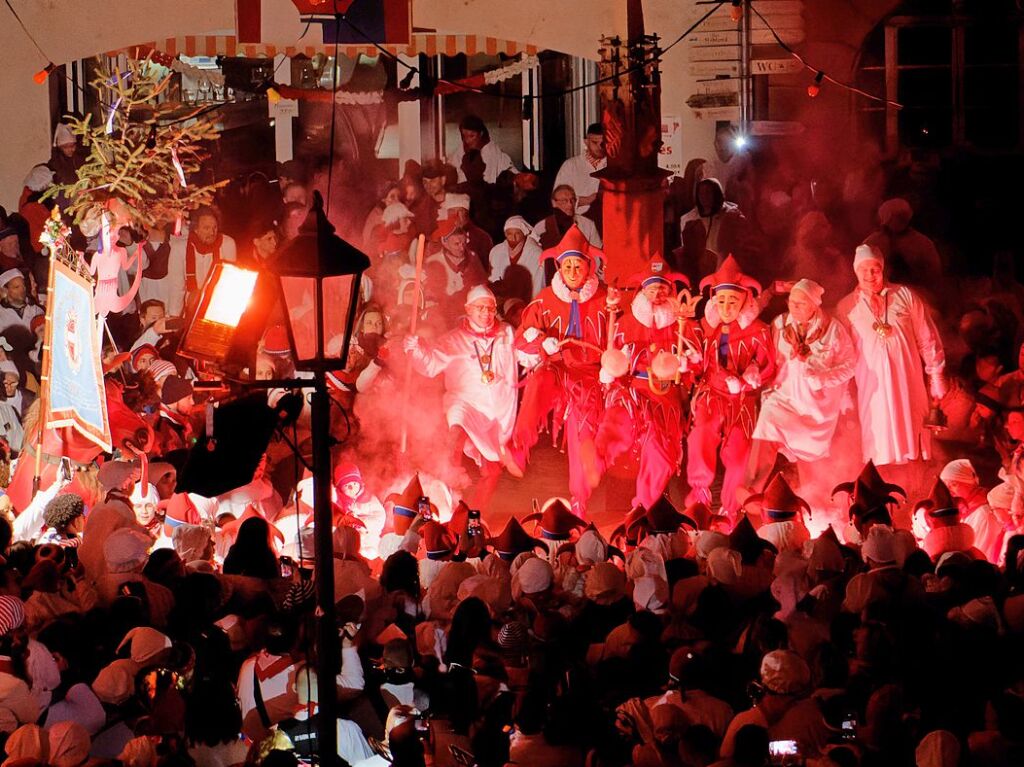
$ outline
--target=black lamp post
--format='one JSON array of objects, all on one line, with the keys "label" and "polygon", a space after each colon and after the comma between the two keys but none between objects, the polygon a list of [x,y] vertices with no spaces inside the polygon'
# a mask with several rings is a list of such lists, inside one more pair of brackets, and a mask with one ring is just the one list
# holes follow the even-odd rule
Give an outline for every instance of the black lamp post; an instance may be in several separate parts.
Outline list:
[{"label": "black lamp post", "polygon": [[[263,387],[274,386],[313,388],[311,407],[313,497],[317,583],[317,657],[320,764],[337,764],[337,700],[335,678],[340,669],[338,632],[336,627],[332,536],[330,402],[325,373],[345,367],[358,305],[361,275],[371,265],[368,256],[338,237],[325,215],[321,194],[315,191],[313,207],[298,236],[273,258],[266,269],[278,283],[277,294],[283,306],[296,369],[314,374],[312,379],[251,382],[242,385]],[[266,313],[267,307],[249,306],[257,285],[256,273],[223,264],[212,270],[182,344],[184,355],[221,362],[232,348],[235,332],[247,312]]]},{"label": "black lamp post", "polygon": [[338,631],[336,626],[332,536],[330,402],[326,380],[327,371],[344,369],[358,305],[361,274],[371,265],[368,257],[336,235],[334,228],[326,218],[320,193],[314,192],[313,208],[298,236],[273,259],[269,268],[280,280],[281,292],[296,369],[314,373],[314,387],[311,405],[312,453],[314,488],[315,555],[317,564],[317,666],[319,697],[319,744],[321,765],[337,764],[337,697],[335,679],[340,668]]}]

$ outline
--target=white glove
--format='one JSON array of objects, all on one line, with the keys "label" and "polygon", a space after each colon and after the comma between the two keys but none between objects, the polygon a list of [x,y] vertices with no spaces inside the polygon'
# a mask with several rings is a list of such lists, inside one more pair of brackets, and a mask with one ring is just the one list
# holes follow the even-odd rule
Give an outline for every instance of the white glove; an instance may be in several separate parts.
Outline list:
[{"label": "white glove", "polygon": [[678,355],[677,359],[679,364],[679,373],[682,374],[686,373],[688,369],[688,360],[686,355]]},{"label": "white glove", "polygon": [[759,388],[761,384],[761,373],[759,369],[753,365],[749,365],[743,375],[743,380],[753,389]]},{"label": "white glove", "polygon": [[529,327],[524,331],[523,336],[527,343],[531,343],[541,336],[540,330],[534,327]]},{"label": "white glove", "polygon": [[544,352],[550,356],[557,354],[559,350],[559,343],[556,338],[549,336],[544,339],[541,345]]},{"label": "white glove", "polygon": [[703,359],[700,351],[696,349],[687,349],[684,353],[684,355],[691,365],[698,368]]},{"label": "white glove", "polygon": [[929,390],[931,397],[938,400],[942,400],[948,392],[948,387],[943,374],[940,372],[929,375]]},{"label": "white glove", "polygon": [[599,372],[599,380],[601,384],[607,385],[613,383],[615,379],[613,375],[608,371],[602,367]]},{"label": "white glove", "polygon": [[728,391],[732,394],[739,394],[742,389],[742,384],[739,378],[732,376],[727,376],[725,381]]},{"label": "white glove", "polygon": [[419,346],[419,340],[417,336],[410,335],[405,337],[403,340],[403,349],[407,354],[413,351]]}]

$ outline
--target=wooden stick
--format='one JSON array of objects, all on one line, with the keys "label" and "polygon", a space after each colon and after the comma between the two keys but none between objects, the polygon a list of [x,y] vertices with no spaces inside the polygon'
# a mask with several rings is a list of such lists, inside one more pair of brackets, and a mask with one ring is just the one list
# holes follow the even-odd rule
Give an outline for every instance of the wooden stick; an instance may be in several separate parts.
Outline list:
[{"label": "wooden stick", "polygon": [[[422,273],[425,245],[425,235],[420,234],[417,243],[413,301],[409,332],[411,336],[415,336],[420,308]],[[408,433],[408,424],[407,415],[412,373],[412,366],[410,362],[406,368],[402,396],[400,446],[400,453],[404,455],[407,451]]]}]

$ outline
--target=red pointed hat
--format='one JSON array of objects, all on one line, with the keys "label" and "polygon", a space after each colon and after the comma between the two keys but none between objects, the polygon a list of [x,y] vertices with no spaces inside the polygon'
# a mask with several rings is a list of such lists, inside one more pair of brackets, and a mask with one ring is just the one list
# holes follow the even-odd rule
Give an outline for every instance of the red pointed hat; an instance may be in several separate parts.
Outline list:
[{"label": "red pointed hat", "polygon": [[433,560],[441,560],[450,558],[455,548],[456,540],[445,526],[433,520],[429,520],[420,528],[419,532],[424,544],[427,558]]},{"label": "red pointed hat", "polygon": [[491,538],[488,542],[499,558],[505,561],[511,561],[521,553],[534,550],[539,547],[546,550],[544,542],[527,534],[518,520],[514,517],[510,517],[501,533],[496,538]]},{"label": "red pointed hat", "polygon": [[879,496],[885,496],[895,492],[906,498],[906,492],[901,486],[884,481],[871,459],[864,466],[856,480],[842,483],[836,486],[832,492],[832,496],[841,491],[855,495],[856,484],[858,480],[867,488]]},{"label": "red pointed hat", "polygon": [[642,289],[652,284],[660,282],[668,285],[674,291],[676,282],[682,282],[689,290],[690,286],[690,280],[683,274],[673,271],[658,251],[652,256],[645,269],[632,275],[629,280],[630,284]]},{"label": "red pointed hat", "polygon": [[565,258],[573,256],[586,259],[593,266],[595,259],[599,257],[604,257],[603,251],[591,245],[578,227],[574,224],[567,231],[559,243],[555,247],[544,250],[541,255],[542,260],[552,259],[558,264]]},{"label": "red pointed hat", "polygon": [[524,518],[524,522],[539,521],[541,538],[548,540],[565,540],[569,538],[573,530],[585,527],[586,523],[570,511],[568,502],[564,499],[556,497],[548,500],[544,505],[540,512],[532,514]]},{"label": "red pointed hat", "polygon": [[744,503],[760,502],[762,506],[762,513],[767,520],[774,522],[790,520],[795,518],[802,509],[810,512],[810,506],[805,500],[797,496],[781,473],[776,473],[763,493],[750,495]]},{"label": "red pointed hat", "polygon": [[710,286],[712,294],[720,290],[727,289],[742,291],[746,290],[758,295],[763,289],[758,281],[744,274],[735,258],[730,253],[715,272],[703,278],[699,286],[701,291],[706,287]]},{"label": "red pointed hat", "polygon": [[[392,521],[395,532],[400,535],[405,534],[418,514],[417,500],[425,495],[417,472],[409,481],[405,489],[400,493],[392,493],[385,498],[385,502],[391,502],[393,506]],[[437,516],[437,508],[432,502],[430,506],[433,515]]]},{"label": "red pointed hat", "polygon": [[891,525],[891,517],[889,506],[898,502],[897,498],[870,486],[863,479],[859,478],[853,484],[849,514],[850,518],[858,528],[867,522],[872,522]]},{"label": "red pointed hat", "polygon": [[642,504],[639,504],[630,510],[621,524],[614,528],[610,535],[609,541],[616,544],[620,542],[627,546],[634,546],[638,543],[637,539],[638,523],[645,517],[647,510]]},{"label": "red pointed hat", "polygon": [[958,502],[951,494],[947,486],[941,479],[937,479],[928,498],[922,500],[915,504],[914,511],[924,509],[930,523],[934,526],[942,527],[956,525],[959,521],[960,511]]},{"label": "red pointed hat", "polygon": [[664,494],[657,500],[645,514],[645,518],[652,533],[657,534],[676,533],[682,525],[688,525],[696,529],[696,522],[685,514],[679,512]]},{"label": "red pointed hat", "polygon": [[277,539],[280,543],[284,543],[284,534],[251,504],[249,504],[241,516],[224,524],[221,529],[224,539],[233,543],[237,538],[239,529],[243,523],[249,519],[256,518],[264,519],[268,526],[268,532],[272,537]]}]

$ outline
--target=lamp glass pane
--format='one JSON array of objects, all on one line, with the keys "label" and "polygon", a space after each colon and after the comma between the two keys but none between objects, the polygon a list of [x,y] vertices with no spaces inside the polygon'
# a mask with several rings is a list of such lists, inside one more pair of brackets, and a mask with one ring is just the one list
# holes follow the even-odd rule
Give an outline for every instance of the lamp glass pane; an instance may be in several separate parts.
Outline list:
[{"label": "lamp glass pane", "polygon": [[325,357],[334,360],[340,359],[345,349],[346,344],[347,330],[346,326],[352,302],[353,285],[357,275],[341,275],[324,279],[323,285],[324,299]]},{"label": "lamp glass pane", "polygon": [[229,264],[224,264],[220,276],[213,288],[211,298],[203,317],[204,320],[236,328],[247,306],[253,293],[258,274],[257,272],[239,268]]},{"label": "lamp glass pane", "polygon": [[317,359],[316,319],[318,310],[316,303],[316,279],[312,277],[280,276],[288,320],[294,340],[297,361]]}]

